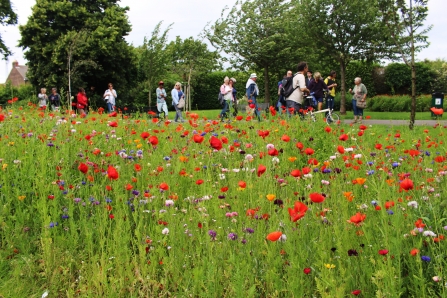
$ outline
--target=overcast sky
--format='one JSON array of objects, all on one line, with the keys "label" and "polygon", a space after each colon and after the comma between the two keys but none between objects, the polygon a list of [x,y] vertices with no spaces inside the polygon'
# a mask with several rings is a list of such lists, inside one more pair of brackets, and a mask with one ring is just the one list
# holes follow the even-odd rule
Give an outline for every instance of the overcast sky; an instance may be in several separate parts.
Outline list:
[{"label": "overcast sky", "polygon": [[[137,46],[142,44],[144,36],[149,36],[156,24],[160,21],[164,21],[164,28],[169,24],[174,23],[173,27],[169,35],[170,39],[174,39],[178,36],[185,38],[192,36],[196,38],[208,22],[216,20],[220,14],[225,5],[232,6],[237,0],[189,0],[185,1],[175,0],[159,1],[149,0],[121,0],[121,6],[129,6],[129,19],[132,25],[132,31],[126,38],[128,42]],[[426,24],[430,24],[434,27],[429,33],[430,46],[417,55],[418,60],[422,60],[426,58],[433,60],[439,58],[447,60],[447,19],[444,15],[447,7],[446,0],[429,0],[429,13]],[[0,61],[0,83],[5,81],[8,74],[11,69],[12,61],[16,60],[21,64],[27,63],[23,57],[23,53],[21,49],[16,47],[20,38],[18,26],[0,26],[0,33],[7,46],[12,50],[13,54],[7,61]],[[31,7],[35,4],[35,0],[10,0],[13,4],[13,8],[19,16],[19,24],[25,24],[28,18],[31,14]]]}]

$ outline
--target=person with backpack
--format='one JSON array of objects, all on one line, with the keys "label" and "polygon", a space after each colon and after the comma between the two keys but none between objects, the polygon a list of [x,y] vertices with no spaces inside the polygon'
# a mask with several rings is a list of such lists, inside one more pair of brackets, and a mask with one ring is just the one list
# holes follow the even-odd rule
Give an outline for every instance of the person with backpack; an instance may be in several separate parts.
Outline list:
[{"label": "person with backpack", "polygon": [[287,82],[284,87],[283,85],[284,95],[286,98],[286,102],[288,113],[291,114],[291,113],[296,114],[300,111],[304,100],[304,95],[303,97],[304,92],[310,93],[308,88],[306,87],[305,76],[307,72],[308,68],[307,62],[300,62],[297,67],[298,73],[292,78],[288,78]]},{"label": "person with backpack", "polygon": [[[281,93],[282,87],[283,87],[282,84],[283,81],[282,80],[278,82],[278,97],[279,95],[277,106],[277,111],[280,111],[280,109],[285,109],[286,107],[286,101],[284,97]],[[285,76],[284,75],[283,80],[289,77],[293,77],[293,74],[291,70],[289,70]]]},{"label": "person with backpack", "polygon": [[327,96],[327,108],[331,110],[333,110],[334,106],[334,102],[336,91],[336,87],[337,85],[335,80],[336,76],[336,72],[333,70],[331,70],[330,74],[324,81],[324,82],[327,86],[329,90],[329,92]]},{"label": "person with backpack", "polygon": [[248,100],[249,104],[253,104],[254,106],[255,111],[254,111],[259,121],[261,120],[260,113],[259,113],[256,99],[259,94],[259,89],[256,83],[257,77],[256,73],[252,73],[246,84],[246,93]]},{"label": "person with backpack", "polygon": [[224,78],[224,83],[220,88],[220,92],[223,96],[223,108],[220,114],[221,121],[224,121],[224,118],[227,117],[227,112],[229,112],[231,103],[233,99],[233,92],[232,94],[233,89],[230,85],[229,83],[230,79],[227,77]]}]

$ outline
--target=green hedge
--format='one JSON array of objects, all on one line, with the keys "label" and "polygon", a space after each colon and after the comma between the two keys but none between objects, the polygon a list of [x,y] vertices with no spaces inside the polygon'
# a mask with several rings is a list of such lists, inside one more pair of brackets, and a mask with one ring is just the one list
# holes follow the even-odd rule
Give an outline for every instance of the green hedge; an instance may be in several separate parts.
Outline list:
[{"label": "green hedge", "polygon": [[9,82],[4,85],[0,85],[0,103],[1,105],[6,104],[8,100],[10,100],[15,97],[16,97],[20,100],[31,100],[31,101],[36,103],[38,101],[37,96],[37,95],[40,91],[41,90],[36,90],[33,86],[29,84],[20,86],[21,87],[12,87],[10,83]]},{"label": "green hedge", "polygon": [[[411,96],[406,95],[398,96],[391,96],[385,95],[383,96],[377,96],[368,99],[368,110],[376,112],[410,112],[411,108]],[[432,97],[431,95],[422,95],[417,97],[416,106],[416,112],[425,112],[429,111],[431,107]]]}]

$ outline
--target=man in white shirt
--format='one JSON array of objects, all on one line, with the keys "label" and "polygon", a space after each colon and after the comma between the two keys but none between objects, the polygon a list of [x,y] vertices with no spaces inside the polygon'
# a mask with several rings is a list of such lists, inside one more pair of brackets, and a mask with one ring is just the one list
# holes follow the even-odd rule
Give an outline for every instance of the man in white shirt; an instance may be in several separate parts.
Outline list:
[{"label": "man in white shirt", "polygon": [[305,74],[307,74],[308,68],[307,62],[300,62],[298,65],[298,72],[293,79],[293,85],[294,91],[286,100],[287,108],[289,113],[297,114],[301,108],[303,103],[303,92],[307,92],[310,93],[309,89],[306,88]]}]

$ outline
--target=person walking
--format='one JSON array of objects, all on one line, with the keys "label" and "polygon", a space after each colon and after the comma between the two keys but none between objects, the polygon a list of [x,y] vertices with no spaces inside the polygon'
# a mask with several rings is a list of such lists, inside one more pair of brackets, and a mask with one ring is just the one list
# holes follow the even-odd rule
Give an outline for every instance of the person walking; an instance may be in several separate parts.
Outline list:
[{"label": "person walking", "polygon": [[174,107],[176,111],[176,115],[174,121],[177,122],[184,122],[183,118],[182,117],[182,110],[178,106],[180,99],[184,98],[184,94],[182,90],[181,89],[181,83],[179,82],[177,82],[171,92],[172,100],[172,104]]},{"label": "person walking", "polygon": [[246,84],[246,94],[248,99],[248,103],[254,105],[255,113],[255,114],[260,122],[261,120],[260,114],[258,110],[257,99],[256,101],[258,94],[259,96],[259,89],[256,83],[257,79],[257,77],[256,73],[252,73],[249,78]]},{"label": "person walking", "polygon": [[61,97],[60,96],[57,92],[57,88],[53,87],[55,88],[52,88],[52,93],[49,97],[50,103],[53,111],[59,111],[61,101]]},{"label": "person walking", "polygon": [[111,83],[108,84],[108,88],[105,92],[103,96],[103,98],[106,102],[109,114],[115,110],[116,103],[117,93],[115,89],[113,89],[113,84]]},{"label": "person walking", "polygon": [[39,102],[38,101],[39,109],[42,110],[46,110],[48,97],[46,93],[46,88],[41,88],[41,92],[38,94]]},{"label": "person walking", "polygon": [[290,96],[286,100],[287,109],[289,114],[297,114],[301,108],[304,100],[304,92],[310,93],[308,88],[306,87],[305,78],[305,74],[307,73],[308,67],[307,62],[300,62],[297,67],[298,73],[293,77],[292,84],[294,90]]},{"label": "person walking", "polygon": [[336,76],[336,72],[333,70],[331,70],[330,74],[324,81],[324,82],[327,86],[329,90],[329,92],[327,96],[327,108],[331,110],[335,109],[334,108],[334,102],[336,93],[336,89],[337,85],[335,80]]},{"label": "person walking", "polygon": [[318,109],[318,111],[322,110],[324,92],[327,88],[327,86],[322,79],[321,74],[317,71],[314,75],[314,79],[310,81],[309,87],[310,93],[315,99],[317,103]]},{"label": "person walking", "polygon": [[85,110],[88,104],[88,100],[84,88],[80,87],[78,90],[79,91],[77,95],[77,110],[81,117],[85,116],[86,113]]},{"label": "person walking", "polygon": [[232,99],[233,99],[232,91],[232,87],[229,85],[230,80],[227,76],[224,79],[224,84],[220,87],[220,91],[223,96],[224,100],[223,103],[223,107],[220,114],[220,118],[223,123],[224,119],[224,118],[228,117],[227,112],[229,112]]},{"label": "person walking", "polygon": [[357,101],[365,102],[367,94],[367,90],[366,86],[362,83],[361,84],[361,79],[360,77],[356,77],[354,81],[355,85],[353,89],[349,89],[349,93],[353,94],[352,103],[354,114],[354,122],[352,123],[362,123],[363,117],[363,108],[359,108],[357,105]]},{"label": "person walking", "polygon": [[236,83],[236,79],[234,78],[230,78],[229,83],[229,84],[232,89],[232,104],[234,108],[234,112],[233,116],[236,116],[238,112],[237,103],[237,91],[234,85]]},{"label": "person walking", "polygon": [[167,94],[164,88],[164,82],[162,81],[160,81],[156,90],[157,102],[157,108],[159,115],[160,115],[163,111],[165,120],[169,119],[168,118],[168,110],[166,101],[167,95]]}]

